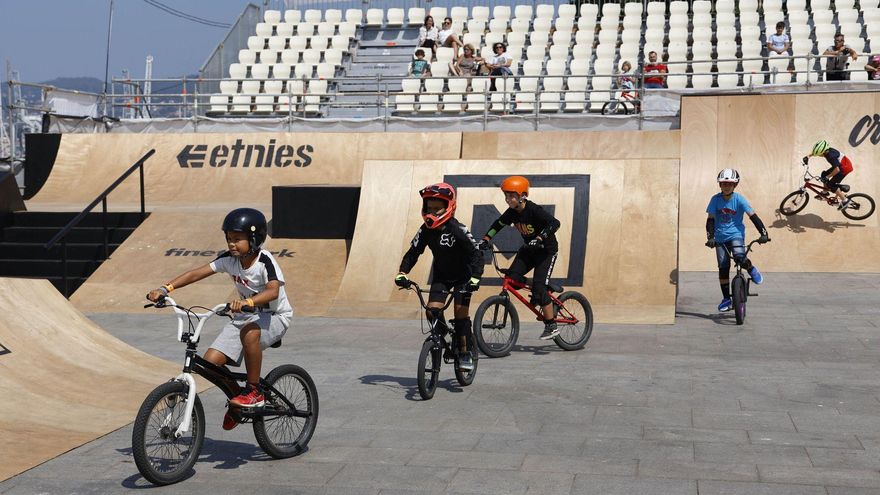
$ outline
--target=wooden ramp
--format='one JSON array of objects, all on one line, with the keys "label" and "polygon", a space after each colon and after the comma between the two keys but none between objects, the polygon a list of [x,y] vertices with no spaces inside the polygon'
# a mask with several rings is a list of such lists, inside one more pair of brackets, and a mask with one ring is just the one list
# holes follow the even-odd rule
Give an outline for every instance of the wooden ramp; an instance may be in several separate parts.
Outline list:
[{"label": "wooden ramp", "polygon": [[[591,302],[597,322],[654,323],[674,323],[678,206],[675,200],[678,188],[678,161],[674,159],[534,160],[388,161],[365,161],[357,224],[349,258],[336,300],[336,313],[357,317],[416,317],[421,310],[411,293],[396,290],[392,282],[403,254],[422,221],[420,216],[421,200],[416,191],[428,184],[443,180],[458,187],[457,217],[480,236],[505,206],[498,186],[504,177],[517,173],[531,178],[530,197],[538,204],[551,206],[563,225],[557,234],[561,250],[553,272],[553,281],[585,293]],[[431,264],[431,254],[427,251],[410,276],[424,284]],[[497,293],[497,287],[485,286],[474,296],[473,308],[491,294]],[[491,265],[487,265],[484,280],[498,277]],[[507,229],[513,243],[521,241]],[[522,317],[528,322],[524,307]]]},{"label": "wooden ramp", "polygon": [[[736,167],[742,178],[738,191],[747,197],[768,228],[773,242],[756,248],[751,258],[762,271],[800,272],[880,272],[880,213],[861,221],[850,220],[828,205],[812,199],[802,212],[788,218],[776,212],[783,197],[803,185],[801,161],[818,139],[825,139],[852,159],[856,169],[843,181],[852,187],[852,192],[863,192],[880,201],[880,147],[872,143],[870,135],[877,130],[870,116],[880,113],[880,93],[842,93],[683,97],[682,104],[681,153],[682,175],[680,195],[681,217],[680,269],[717,271],[714,252],[705,247],[705,210],[711,196],[719,191],[716,180],[719,169]],[[811,171],[816,174],[828,167],[824,159],[811,158]],[[747,238],[757,237],[754,226],[746,219]],[[865,118],[870,125],[859,126]]]},{"label": "wooden ramp", "polygon": [[179,372],[179,366],[134,349],[101,329],[73,307],[51,284],[44,280],[0,278],[0,359],[0,392],[5,398],[0,404],[0,481],[8,478],[130,423],[142,401],[151,390]]}]

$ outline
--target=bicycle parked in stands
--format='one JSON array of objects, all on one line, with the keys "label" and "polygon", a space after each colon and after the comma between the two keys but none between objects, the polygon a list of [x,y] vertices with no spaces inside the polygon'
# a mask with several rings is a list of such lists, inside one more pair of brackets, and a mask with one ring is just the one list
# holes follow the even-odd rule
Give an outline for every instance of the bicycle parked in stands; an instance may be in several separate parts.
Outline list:
[{"label": "bicycle parked in stands", "polygon": [[[732,304],[737,326],[744,324],[746,317],[746,305],[749,296],[757,296],[757,293],[750,293],[750,284],[751,278],[744,275],[744,270],[739,260],[734,257],[732,251],[725,242],[721,244],[726,251],[728,256],[735,264],[736,273],[731,282],[731,292]],[[743,259],[747,258],[753,244],[758,243],[757,239],[750,242],[746,247]]]},{"label": "bicycle parked in stands", "polygon": [[[235,397],[240,391],[240,383],[246,383],[246,374],[232,372],[209,362],[197,354],[197,345],[206,320],[216,315],[232,318],[228,304],[217,305],[213,309],[197,306],[189,308],[181,307],[171,298],[167,296],[159,302],[144,307],[172,307],[178,319],[177,340],[186,344],[183,372],[178,376],[154,389],[143,402],[137,414],[132,435],[132,450],[138,470],[149,481],[160,486],[178,482],[185,478],[196,461],[203,444],[205,432],[205,415],[193,375],[198,374],[214,384],[230,398]],[[259,381],[265,395],[265,405],[253,408],[230,408],[233,418],[242,423],[251,422],[257,442],[268,455],[277,459],[292,457],[304,452],[315,430],[318,417],[318,395],[313,380],[305,370],[296,365],[286,364],[275,368]],[[246,306],[242,310],[253,312],[254,308]],[[195,313],[196,309],[208,310],[203,313]],[[282,345],[280,341],[271,347]]]},{"label": "bicycle parked in stands", "polygon": [[[802,211],[809,202],[812,193],[817,200],[823,201],[836,208],[839,203],[839,198],[825,183],[822,177],[811,174],[808,164],[803,164],[804,170],[804,184],[797,190],[787,195],[782,201],[779,207],[779,212],[783,215],[790,216]],[[875,209],[875,200],[865,193],[846,194],[850,200],[849,204],[841,211],[844,216],[853,220],[862,220],[871,216]],[[839,184],[839,188],[845,193],[850,192],[850,186],[843,184]]]},{"label": "bicycle parked in stands", "polygon": [[433,396],[438,383],[439,373],[442,363],[453,364],[457,381],[462,387],[472,384],[477,372],[478,362],[478,353],[473,339],[468,339],[467,347],[474,367],[468,371],[459,368],[459,355],[453,344],[454,332],[442,318],[442,314],[450,305],[455,297],[456,291],[446,291],[447,299],[444,306],[440,308],[428,307],[423,295],[432,292],[422,288],[416,283],[411,280],[408,289],[414,291],[417,295],[421,305],[426,311],[430,312],[432,317],[428,321],[428,327],[427,331],[423,329],[423,333],[428,335],[423,343],[418,359],[417,380],[420,396],[425,400],[430,400]]},{"label": "bicycle parked in stands", "polygon": [[[474,316],[474,335],[478,347],[485,355],[495,358],[505,356],[510,353],[518,338],[520,325],[518,313],[510,297],[511,294],[535,314],[537,321],[545,320],[540,307],[531,303],[519,291],[524,290],[527,294],[531,292],[529,280],[515,280],[509,276],[507,269],[499,267],[497,260],[498,254],[514,254],[518,251],[506,251],[492,250],[493,264],[497,272],[504,277],[500,294],[487,298],[477,309]],[[559,328],[559,334],[552,339],[562,349],[569,351],[582,349],[591,336],[593,325],[593,316],[590,304],[585,296],[575,291],[566,291],[559,284],[549,283],[548,291],[554,310],[554,320]]]},{"label": "bicycle parked in stands", "polygon": [[638,108],[638,94],[632,91],[619,91],[619,97],[613,98],[605,103],[602,108],[602,115],[629,115],[637,112]]}]

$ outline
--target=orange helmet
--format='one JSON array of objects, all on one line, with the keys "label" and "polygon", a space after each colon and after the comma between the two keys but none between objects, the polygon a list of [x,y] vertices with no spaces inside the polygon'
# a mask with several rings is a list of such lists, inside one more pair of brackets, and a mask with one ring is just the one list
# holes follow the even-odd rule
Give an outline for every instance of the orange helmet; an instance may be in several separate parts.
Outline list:
[{"label": "orange helmet", "polygon": [[502,192],[514,192],[523,195],[528,195],[529,185],[529,181],[525,177],[519,176],[512,176],[507,178],[502,182],[501,186]]},{"label": "orange helmet", "polygon": [[[456,196],[455,189],[450,185],[446,183],[431,184],[418,192],[423,199],[422,215],[425,224],[428,228],[435,229],[441,226],[453,217],[456,207]],[[436,213],[430,213],[427,209],[427,199],[438,199],[446,203],[446,207],[442,210]]]}]

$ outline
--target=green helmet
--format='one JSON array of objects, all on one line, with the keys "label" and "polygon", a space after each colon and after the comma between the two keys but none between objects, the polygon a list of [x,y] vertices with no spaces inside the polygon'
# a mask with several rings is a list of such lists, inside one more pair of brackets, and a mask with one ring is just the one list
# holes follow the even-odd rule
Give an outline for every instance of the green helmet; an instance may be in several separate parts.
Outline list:
[{"label": "green helmet", "polygon": [[812,156],[822,156],[830,147],[826,140],[818,140],[814,145],[812,149]]}]

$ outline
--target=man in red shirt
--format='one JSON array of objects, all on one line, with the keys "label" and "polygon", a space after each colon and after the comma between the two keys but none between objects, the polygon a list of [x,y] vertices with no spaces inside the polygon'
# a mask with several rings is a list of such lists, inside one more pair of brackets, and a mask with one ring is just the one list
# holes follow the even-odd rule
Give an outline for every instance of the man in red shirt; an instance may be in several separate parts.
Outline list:
[{"label": "man in red shirt", "polygon": [[657,61],[657,51],[650,51],[648,57],[650,62],[644,65],[644,84],[645,88],[664,88],[665,80],[665,76],[661,75],[668,73],[668,69],[666,65]]}]

